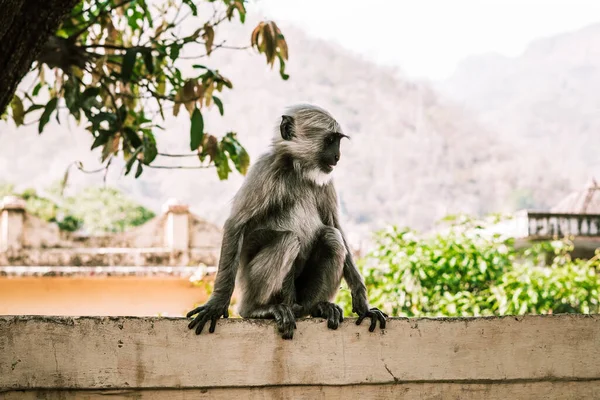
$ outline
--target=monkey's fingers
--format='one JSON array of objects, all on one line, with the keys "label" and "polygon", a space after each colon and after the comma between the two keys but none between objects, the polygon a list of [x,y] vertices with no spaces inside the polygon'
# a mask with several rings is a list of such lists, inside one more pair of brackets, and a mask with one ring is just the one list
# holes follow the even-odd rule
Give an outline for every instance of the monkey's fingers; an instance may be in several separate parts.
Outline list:
[{"label": "monkey's fingers", "polygon": [[273,313],[277,323],[279,332],[280,332],[283,339],[292,339],[296,323],[293,313],[291,309],[284,306],[279,306]]},{"label": "monkey's fingers", "polygon": [[278,330],[280,333],[282,338],[285,339],[292,339],[293,337],[293,333],[296,326],[296,324],[295,320],[291,320],[284,315],[283,315],[281,319],[278,321]]},{"label": "monkey's fingers", "polygon": [[282,338],[285,340],[289,340],[293,339],[293,334],[294,330],[293,327],[287,327],[282,335]]},{"label": "monkey's fingers", "polygon": [[186,314],[186,318],[188,318],[195,314],[196,314],[202,311],[205,307],[206,306],[200,306],[190,311]]},{"label": "monkey's fingers", "polygon": [[196,335],[199,335],[202,331],[206,323],[210,320],[210,316],[205,314],[199,322],[198,326],[197,326],[195,331]]},{"label": "monkey's fingers", "polygon": [[356,325],[360,325],[364,319],[368,316],[368,314],[364,314],[364,315],[359,316],[356,322]]},{"label": "monkey's fingers", "polygon": [[211,319],[211,324],[209,328],[209,333],[214,333],[214,332],[216,328],[217,321],[219,317],[217,316],[213,316]]},{"label": "monkey's fingers", "polygon": [[201,320],[206,313],[206,310],[203,310],[198,313],[198,315],[188,324],[188,328],[190,329],[193,329]]},{"label": "monkey's fingers", "polygon": [[386,325],[386,319],[387,315],[381,312],[378,312],[377,315],[380,322],[380,327],[381,329],[385,329]]},{"label": "monkey's fingers", "polygon": [[332,305],[329,310],[328,315],[328,328],[331,329],[335,330],[338,328],[340,315],[339,317],[339,312],[336,307]]},{"label": "monkey's fingers", "polygon": [[386,318],[388,318],[388,315],[380,310],[376,308],[372,308],[370,311],[376,316],[380,323],[380,327],[381,329],[385,329],[386,325]]},{"label": "monkey's fingers", "polygon": [[372,332],[375,330],[377,323],[378,319],[377,314],[371,311],[370,311],[367,313],[371,315],[368,316],[371,318],[371,323],[369,329],[370,332]]},{"label": "monkey's fingers", "polygon": [[282,314],[282,322],[284,329],[285,330],[290,328],[288,327],[293,327],[295,320],[292,313],[288,310],[284,310]]},{"label": "monkey's fingers", "polygon": [[223,315],[224,318],[229,318],[229,314],[228,309],[226,309]]},{"label": "monkey's fingers", "polygon": [[281,314],[278,310],[274,310],[276,311],[273,311],[273,318],[274,318],[278,328],[279,333],[283,333],[283,319],[282,312]]},{"label": "monkey's fingers", "polygon": [[339,322],[342,323],[344,319],[344,315],[343,310],[340,306],[336,305],[337,310],[338,308],[339,314]]}]

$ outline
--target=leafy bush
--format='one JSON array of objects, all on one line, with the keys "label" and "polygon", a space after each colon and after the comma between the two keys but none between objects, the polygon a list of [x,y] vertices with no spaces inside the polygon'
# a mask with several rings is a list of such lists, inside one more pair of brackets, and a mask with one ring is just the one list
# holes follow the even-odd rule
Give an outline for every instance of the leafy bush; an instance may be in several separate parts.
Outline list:
[{"label": "leafy bush", "polygon": [[[495,215],[481,221],[460,216],[448,218],[449,226],[444,230],[430,235],[419,235],[412,230],[393,227],[376,233],[376,248],[357,264],[365,277],[371,304],[378,307],[391,315],[402,316],[473,316],[514,314],[583,313],[598,312],[600,280],[596,272],[599,262],[597,257],[587,260],[572,260],[569,254],[572,246],[567,239],[537,243],[526,249],[517,249],[513,238],[494,233],[487,229],[500,220]],[[349,291],[343,288],[337,298],[349,316],[351,311],[351,300]]]},{"label": "leafy bush", "polygon": [[84,230],[90,233],[118,232],[122,232],[131,227],[138,226],[143,224],[156,215],[153,212],[138,204],[116,189],[107,187],[88,187],[75,195],[64,199],[62,207],[67,214],[80,221]]}]

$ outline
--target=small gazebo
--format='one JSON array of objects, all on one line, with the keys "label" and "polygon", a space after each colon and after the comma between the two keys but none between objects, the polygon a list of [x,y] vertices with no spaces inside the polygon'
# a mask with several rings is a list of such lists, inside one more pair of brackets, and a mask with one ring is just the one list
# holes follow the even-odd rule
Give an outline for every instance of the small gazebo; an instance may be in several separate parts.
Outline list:
[{"label": "small gazebo", "polygon": [[531,241],[557,239],[567,236],[573,241],[574,249],[573,256],[583,258],[588,258],[593,256],[596,249],[600,248],[600,187],[594,178],[581,190],[575,191],[566,196],[548,211],[537,211],[523,210],[516,213],[516,218],[511,224],[514,235],[521,244],[525,245]]}]

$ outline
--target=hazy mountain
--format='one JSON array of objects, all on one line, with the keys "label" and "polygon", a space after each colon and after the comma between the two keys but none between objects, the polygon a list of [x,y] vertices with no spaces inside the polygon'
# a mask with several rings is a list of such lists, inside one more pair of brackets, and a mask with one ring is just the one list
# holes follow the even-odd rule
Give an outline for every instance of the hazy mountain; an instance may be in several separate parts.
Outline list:
[{"label": "hazy mountain", "polygon": [[[522,171],[526,176],[519,180],[521,189],[531,192],[529,202],[540,207],[546,207],[552,204],[566,192],[567,187],[579,187],[592,176],[600,174],[600,134],[600,27],[599,23],[580,30],[534,41],[519,57],[509,58],[494,54],[473,56],[463,62],[450,79],[438,86],[441,91],[472,112],[484,126],[497,132],[502,140],[516,145],[515,162],[527,168]],[[529,180],[533,167],[545,172],[542,181]]]},{"label": "hazy mountain", "polygon": [[[215,109],[206,116],[206,129],[213,134],[236,130],[254,159],[266,149],[281,111],[286,105],[299,101],[315,102],[329,109],[339,120],[352,139],[342,144],[342,159],[335,173],[343,209],[343,219],[356,240],[370,230],[392,223],[420,228],[430,227],[434,221],[449,213],[462,212],[479,213],[511,210],[530,198],[537,198],[537,186],[542,184],[545,196],[559,196],[570,189],[565,175],[557,174],[548,163],[547,151],[539,146],[532,146],[524,157],[507,137],[507,125],[489,124],[487,128],[473,118],[471,113],[443,99],[426,83],[411,82],[398,71],[378,66],[332,44],[308,38],[304,33],[292,27],[281,26],[290,47],[289,81],[282,81],[277,72],[266,67],[264,59],[250,51],[219,50],[207,63],[217,68],[234,82],[234,90],[220,95],[225,105],[225,117],[220,117]],[[91,136],[80,127],[54,124],[39,138],[35,125],[16,130],[13,125],[0,122],[0,179],[20,182],[21,186],[43,186],[61,177],[69,162],[82,159],[89,170],[97,167],[98,152],[90,153]],[[120,187],[156,211],[171,196],[190,204],[194,212],[217,223],[222,223],[229,209],[229,201],[244,178],[235,174],[227,182],[219,182],[213,170],[146,170],[139,180],[119,176],[122,164],[115,166],[108,177],[108,183]],[[158,135],[159,146],[171,152],[184,152],[188,145],[189,119],[184,110],[177,119],[172,118],[166,123],[167,130]],[[251,23],[228,30],[231,44],[248,43]],[[75,172],[72,176],[71,191],[81,185],[102,183],[102,175],[88,175]],[[158,159],[159,164],[173,164],[173,159]],[[478,93],[477,84],[475,89],[465,89],[465,93]],[[511,89],[523,96],[524,92],[515,86]],[[460,83],[455,83],[456,91],[461,92]]]}]

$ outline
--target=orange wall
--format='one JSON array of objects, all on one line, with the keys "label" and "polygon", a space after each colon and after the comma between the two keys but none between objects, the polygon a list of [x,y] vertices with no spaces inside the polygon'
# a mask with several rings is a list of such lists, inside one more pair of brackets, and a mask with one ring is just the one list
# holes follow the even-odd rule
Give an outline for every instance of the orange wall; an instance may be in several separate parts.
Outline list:
[{"label": "orange wall", "polygon": [[207,298],[205,290],[201,287],[195,287],[186,278],[170,277],[151,277],[119,276],[117,277],[0,277],[0,315],[67,315],[71,316],[86,315],[139,316],[155,316],[159,314],[170,316],[182,316],[193,307],[195,303],[204,302]]}]

